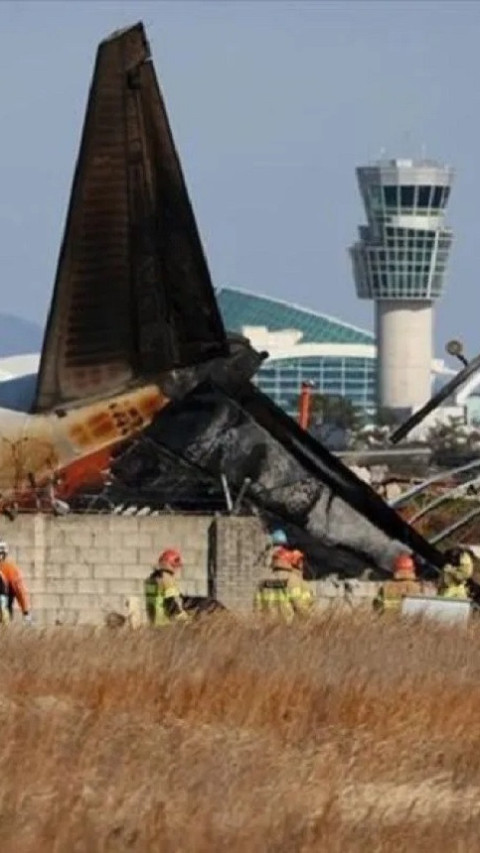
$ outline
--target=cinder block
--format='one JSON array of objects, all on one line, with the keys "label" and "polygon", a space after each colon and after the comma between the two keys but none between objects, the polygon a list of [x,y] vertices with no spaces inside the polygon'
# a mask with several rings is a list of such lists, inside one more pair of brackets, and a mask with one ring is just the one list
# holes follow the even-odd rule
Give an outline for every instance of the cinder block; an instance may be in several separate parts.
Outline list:
[{"label": "cinder block", "polygon": [[16,547],[11,546],[11,552],[14,557],[19,564],[23,564],[27,562],[33,562],[35,558],[37,549],[35,547],[34,542],[27,545],[21,545],[20,543],[16,543]]},{"label": "cinder block", "polygon": [[68,556],[70,548],[68,545],[64,547],[47,547],[45,553],[45,557],[46,567],[51,566],[59,563],[62,564]]},{"label": "cinder block", "polygon": [[61,605],[65,611],[74,610],[81,610],[90,611],[98,608],[98,599],[96,595],[82,593],[84,594],[72,595],[66,595],[62,596]]},{"label": "cinder block", "polygon": [[107,564],[111,562],[111,554],[112,550],[115,546],[115,542],[111,547],[103,546],[102,547],[96,546],[88,552],[75,552],[79,560],[89,565],[94,566],[102,563]]},{"label": "cinder block", "polygon": [[92,608],[101,609],[104,615],[113,610],[121,613],[125,612],[126,595],[109,591],[99,607],[98,601],[96,605],[92,604]]},{"label": "cinder block", "polygon": [[93,571],[93,577],[96,579],[107,579],[116,578],[120,579],[121,567],[115,564],[100,564],[95,565]]},{"label": "cinder block", "polygon": [[144,566],[147,574],[156,565],[161,549],[157,548],[153,545],[152,547],[144,548],[142,547],[137,550],[137,558],[134,562]]},{"label": "cinder block", "polygon": [[98,609],[82,610],[78,611],[77,621],[76,624],[81,625],[87,625],[102,626],[105,624],[105,620],[106,612]]},{"label": "cinder block", "polygon": [[146,532],[137,532],[134,536],[127,532],[121,533],[121,545],[126,549],[135,548],[135,550],[144,549],[155,552],[155,544],[152,535]]},{"label": "cinder block", "polygon": [[108,593],[127,595],[138,595],[142,593],[143,589],[143,585],[141,581],[137,579],[116,579],[112,580],[108,580]]},{"label": "cinder block", "polygon": [[78,592],[77,585],[78,582],[74,579],[58,578],[50,578],[45,580],[44,589],[44,593],[54,593],[59,595],[70,594],[74,594]]},{"label": "cinder block", "polygon": [[34,594],[44,593],[46,590],[46,584],[44,578],[37,578],[24,576],[30,594]]},{"label": "cinder block", "polygon": [[63,565],[63,576],[66,578],[86,579],[93,577],[93,564],[82,562],[68,562]]},{"label": "cinder block", "polygon": [[73,529],[65,536],[65,543],[64,547],[68,549],[77,548],[77,547],[81,549],[85,552],[94,546],[94,536],[92,531],[88,529]]},{"label": "cinder block", "polygon": [[109,560],[110,565],[116,565],[120,566],[133,563],[137,561],[138,552],[135,547],[125,548],[119,548],[118,545],[110,551]]},{"label": "cinder block", "polygon": [[62,597],[58,594],[45,592],[33,595],[32,596],[32,609],[36,610],[53,609],[60,608],[62,604]]},{"label": "cinder block", "polygon": [[122,566],[122,577],[126,580],[140,580],[142,581],[148,577],[153,568],[153,563],[151,564],[144,565],[140,563],[131,564]]},{"label": "cinder block", "polygon": [[88,578],[90,579],[81,579],[77,581],[77,590],[79,594],[85,593],[90,595],[99,596],[104,596],[108,588],[108,580]]}]

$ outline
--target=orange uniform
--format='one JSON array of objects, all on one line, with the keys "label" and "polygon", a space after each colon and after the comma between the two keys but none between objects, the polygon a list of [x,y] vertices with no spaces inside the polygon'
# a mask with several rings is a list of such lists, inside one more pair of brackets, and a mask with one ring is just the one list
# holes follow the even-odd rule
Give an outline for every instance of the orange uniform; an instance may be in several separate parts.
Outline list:
[{"label": "orange uniform", "polygon": [[14,601],[16,600],[24,616],[29,613],[30,607],[29,595],[20,571],[16,565],[11,561],[6,559],[0,562],[0,575],[5,585],[8,598],[8,609],[11,617],[12,616]]}]

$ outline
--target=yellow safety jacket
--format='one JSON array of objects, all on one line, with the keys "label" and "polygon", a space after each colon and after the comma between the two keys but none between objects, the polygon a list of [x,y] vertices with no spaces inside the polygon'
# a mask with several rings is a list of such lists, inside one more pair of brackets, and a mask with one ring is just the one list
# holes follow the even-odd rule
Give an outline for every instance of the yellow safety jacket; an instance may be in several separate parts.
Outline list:
[{"label": "yellow safety jacket", "polygon": [[401,609],[402,599],[407,596],[421,595],[423,590],[421,582],[411,579],[393,579],[384,583],[380,588],[373,602],[373,609],[379,612],[390,611],[398,611]]},{"label": "yellow safety jacket", "polygon": [[258,585],[254,598],[254,612],[266,616],[278,618],[288,623],[292,622],[296,617],[308,615],[313,609],[315,599],[311,588],[303,579],[298,571],[277,570],[261,581]]},{"label": "yellow safety jacket", "polygon": [[155,627],[161,627],[176,622],[188,620],[188,616],[184,609],[180,592],[172,576],[167,572],[156,570],[144,581],[145,602],[148,622]]},{"label": "yellow safety jacket", "polygon": [[451,580],[440,588],[438,595],[445,598],[464,599],[468,599],[469,596],[465,581],[455,582]]}]

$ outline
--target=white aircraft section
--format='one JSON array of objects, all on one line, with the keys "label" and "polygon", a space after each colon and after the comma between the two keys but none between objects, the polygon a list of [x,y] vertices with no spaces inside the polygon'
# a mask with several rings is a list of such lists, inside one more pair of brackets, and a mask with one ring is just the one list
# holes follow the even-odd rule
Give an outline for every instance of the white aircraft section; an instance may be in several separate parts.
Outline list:
[{"label": "white aircraft section", "polygon": [[35,373],[36,375],[39,369],[40,357],[39,353],[18,355],[2,358],[0,360],[0,381],[6,380]]},{"label": "white aircraft section", "polygon": [[25,413],[30,412],[34,401],[37,379],[40,361],[40,354],[26,354],[7,357],[0,360],[0,409]]},{"label": "white aircraft section", "polygon": [[446,623],[465,623],[469,620],[471,613],[471,605],[468,600],[421,596],[415,597],[406,596],[402,602],[402,615],[415,616],[422,616]]}]

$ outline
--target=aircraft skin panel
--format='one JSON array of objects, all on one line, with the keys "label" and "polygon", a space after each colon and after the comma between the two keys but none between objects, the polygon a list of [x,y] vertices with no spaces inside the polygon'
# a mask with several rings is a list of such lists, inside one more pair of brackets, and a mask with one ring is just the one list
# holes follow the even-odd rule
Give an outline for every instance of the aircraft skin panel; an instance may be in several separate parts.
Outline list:
[{"label": "aircraft skin panel", "polygon": [[101,43],[98,49],[45,337],[33,412],[41,412],[106,397],[150,380],[158,373],[225,354],[227,349],[225,333],[160,91],[157,83],[143,26],[139,24]]},{"label": "aircraft skin panel", "polygon": [[139,388],[105,401],[97,402],[70,411],[60,418],[54,413],[43,415],[29,415],[0,408],[0,421],[2,429],[0,439],[0,494],[2,498],[19,500],[32,493],[32,474],[37,484],[45,482],[61,469],[106,450],[110,451],[118,444],[133,437],[150,425],[154,417],[170,401],[155,384]]}]

